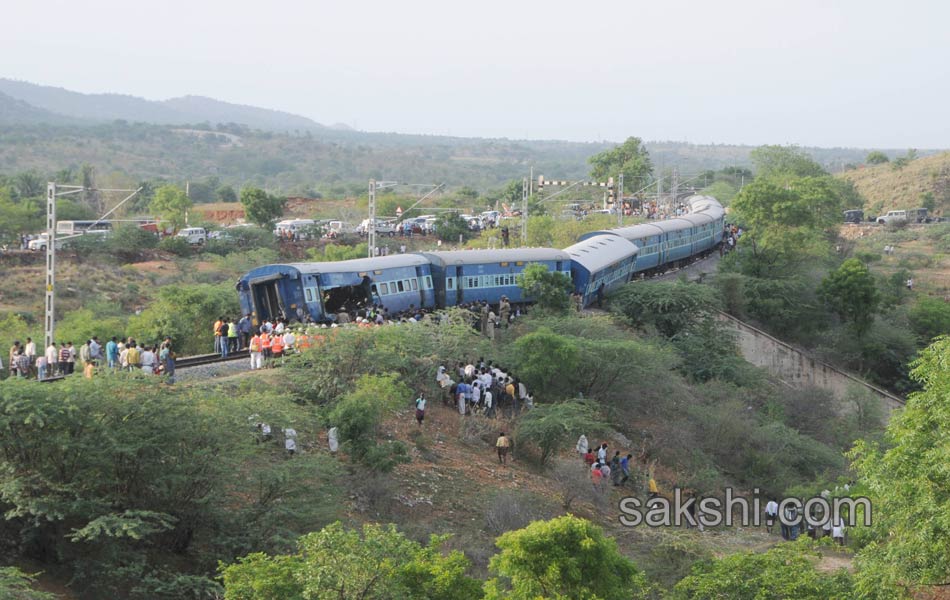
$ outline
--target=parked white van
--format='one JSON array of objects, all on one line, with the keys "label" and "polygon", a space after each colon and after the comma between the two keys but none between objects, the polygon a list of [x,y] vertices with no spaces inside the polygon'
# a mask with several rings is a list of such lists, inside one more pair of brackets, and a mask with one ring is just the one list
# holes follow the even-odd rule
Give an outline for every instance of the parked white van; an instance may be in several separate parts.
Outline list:
[{"label": "parked white van", "polygon": [[207,231],[201,227],[190,227],[181,230],[177,233],[177,237],[185,238],[188,243],[194,245],[201,245],[205,243],[207,239]]}]

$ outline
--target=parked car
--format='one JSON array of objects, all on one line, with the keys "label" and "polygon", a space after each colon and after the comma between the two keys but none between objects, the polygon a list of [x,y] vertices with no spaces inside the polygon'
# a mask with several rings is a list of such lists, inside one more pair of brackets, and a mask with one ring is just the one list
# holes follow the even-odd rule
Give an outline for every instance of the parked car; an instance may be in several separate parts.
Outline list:
[{"label": "parked car", "polygon": [[177,233],[177,237],[184,238],[189,244],[196,245],[202,245],[207,241],[208,237],[207,231],[201,227],[189,227],[181,230]]},{"label": "parked car", "polygon": [[[396,226],[394,222],[389,220],[375,219],[375,230],[377,235],[383,235],[394,236],[396,233]],[[364,219],[357,228],[357,232],[361,235],[367,235],[369,227],[370,221],[369,219]]]},{"label": "parked car", "polygon": [[894,224],[908,221],[908,215],[906,210],[893,210],[886,213],[886,214],[877,218],[877,223],[882,224]]},{"label": "parked car", "polygon": [[844,211],[844,223],[859,223],[863,222],[864,218],[864,214],[863,210],[855,209]]}]

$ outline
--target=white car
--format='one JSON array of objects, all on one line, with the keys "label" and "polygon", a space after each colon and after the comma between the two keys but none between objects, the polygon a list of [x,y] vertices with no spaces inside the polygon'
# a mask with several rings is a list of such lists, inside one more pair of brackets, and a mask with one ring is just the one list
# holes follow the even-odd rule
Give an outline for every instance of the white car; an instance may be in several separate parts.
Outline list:
[{"label": "white car", "polygon": [[[46,251],[48,243],[48,233],[42,233],[28,242],[28,249],[31,251]],[[60,239],[56,239],[56,249],[59,250],[63,248],[63,243]]]},{"label": "white car", "polygon": [[201,227],[190,227],[181,230],[177,233],[177,237],[184,238],[189,244],[196,245],[202,245],[207,241],[208,237],[207,231]]},{"label": "white car", "polygon": [[877,218],[877,223],[882,224],[886,224],[902,222],[908,222],[908,211],[904,210],[893,210]]},{"label": "white car", "polygon": [[[375,224],[375,230],[377,235],[385,235],[394,236],[396,233],[396,225],[391,221],[376,219]],[[361,235],[367,235],[370,223],[369,219],[364,219],[357,228],[357,232]]]}]

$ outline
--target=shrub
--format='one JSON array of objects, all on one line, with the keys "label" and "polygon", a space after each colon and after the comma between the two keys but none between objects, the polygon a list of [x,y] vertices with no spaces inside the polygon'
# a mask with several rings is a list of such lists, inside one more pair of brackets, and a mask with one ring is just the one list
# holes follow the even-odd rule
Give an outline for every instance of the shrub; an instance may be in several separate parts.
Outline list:
[{"label": "shrub", "polygon": [[184,257],[192,255],[192,248],[188,241],[183,238],[175,236],[170,236],[161,240],[158,246],[160,250],[171,253],[175,255]]}]

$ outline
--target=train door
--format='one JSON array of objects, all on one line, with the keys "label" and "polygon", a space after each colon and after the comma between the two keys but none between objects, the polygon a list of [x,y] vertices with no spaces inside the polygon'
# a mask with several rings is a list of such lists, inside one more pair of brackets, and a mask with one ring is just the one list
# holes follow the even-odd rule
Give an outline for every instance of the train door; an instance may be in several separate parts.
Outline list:
[{"label": "train door", "polygon": [[[464,301],[463,286],[463,267],[460,265],[454,265],[447,268],[447,275],[454,284],[454,300],[453,305],[459,305]],[[453,297],[452,291],[447,288],[447,297]]]},{"label": "train door", "polygon": [[258,320],[273,319],[285,314],[283,302],[278,287],[280,279],[272,279],[272,280],[255,283],[251,283],[252,296],[255,310]]}]

